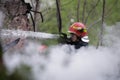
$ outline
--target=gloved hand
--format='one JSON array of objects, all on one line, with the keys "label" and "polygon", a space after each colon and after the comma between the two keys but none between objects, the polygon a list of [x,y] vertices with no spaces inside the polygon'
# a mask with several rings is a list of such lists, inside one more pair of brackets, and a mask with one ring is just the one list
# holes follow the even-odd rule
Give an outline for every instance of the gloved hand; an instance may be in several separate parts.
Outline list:
[{"label": "gloved hand", "polygon": [[67,39],[67,34],[63,33],[60,33],[60,37],[58,38],[58,42],[64,44],[66,43],[68,38]]}]

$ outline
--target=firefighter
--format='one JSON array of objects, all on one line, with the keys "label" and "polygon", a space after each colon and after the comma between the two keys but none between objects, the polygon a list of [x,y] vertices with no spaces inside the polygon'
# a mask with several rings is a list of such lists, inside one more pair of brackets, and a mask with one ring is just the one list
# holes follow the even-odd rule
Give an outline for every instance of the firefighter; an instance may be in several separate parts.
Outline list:
[{"label": "firefighter", "polygon": [[65,33],[61,33],[60,39],[61,43],[65,43],[70,45],[74,45],[75,49],[78,49],[84,46],[88,46],[89,41],[88,36],[87,30],[85,25],[83,23],[79,22],[77,22],[73,23],[69,28],[68,31],[70,35],[68,39],[67,35]]}]

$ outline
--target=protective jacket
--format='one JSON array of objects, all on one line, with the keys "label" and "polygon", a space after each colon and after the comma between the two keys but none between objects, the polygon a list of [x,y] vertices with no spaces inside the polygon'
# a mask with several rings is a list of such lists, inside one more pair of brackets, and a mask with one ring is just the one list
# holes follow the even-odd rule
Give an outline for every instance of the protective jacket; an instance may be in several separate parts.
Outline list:
[{"label": "protective jacket", "polygon": [[70,40],[72,39],[68,38],[67,39],[67,35],[65,33],[64,36],[60,36],[59,40],[58,38],[59,43],[64,44],[72,45],[76,48],[74,49],[79,49],[79,48],[88,46],[89,40],[88,42],[88,37],[83,39],[84,38],[80,38],[78,41],[74,42]]},{"label": "protective jacket", "polygon": [[79,48],[88,46],[88,42],[85,42],[80,39],[79,41],[73,42],[70,40],[66,40],[66,44],[70,45],[74,45],[75,49],[79,49]]}]

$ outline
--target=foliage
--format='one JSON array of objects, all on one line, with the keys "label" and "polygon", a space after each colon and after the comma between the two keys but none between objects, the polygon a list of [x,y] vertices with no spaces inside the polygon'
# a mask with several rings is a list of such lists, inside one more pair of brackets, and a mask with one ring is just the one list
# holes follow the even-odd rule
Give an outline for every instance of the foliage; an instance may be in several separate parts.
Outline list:
[{"label": "foliage", "polygon": [[[100,32],[101,23],[102,7],[102,0],[86,0],[87,1],[85,6],[84,19],[85,21],[86,19],[86,25],[89,30],[90,44],[96,44],[98,40],[97,41],[99,30]],[[71,22],[71,20],[72,18],[75,23],[77,20],[77,12],[78,0],[69,0],[63,1],[65,0],[60,0],[60,7],[62,19],[62,31],[68,34],[67,32],[68,28],[73,22]],[[47,10],[45,10],[41,9],[45,12],[43,12],[45,21],[43,22],[45,23],[39,23],[39,31],[54,33],[58,33],[58,28],[56,14],[56,6],[55,1],[53,5],[54,6],[47,6],[45,9],[47,8]],[[106,1],[105,12],[105,23],[106,23],[110,25],[114,24],[116,22],[120,21],[119,12],[120,14],[120,7],[118,3],[120,2],[119,0],[108,0]],[[79,10],[80,22],[82,22],[83,14],[83,12],[84,8],[83,10],[84,2],[85,0],[80,0],[80,6]],[[90,28],[89,28],[92,23],[96,23],[95,22],[97,23],[95,25],[91,26],[93,28]],[[98,19],[98,22],[96,22],[97,21]],[[96,4],[96,8],[95,6]]]}]

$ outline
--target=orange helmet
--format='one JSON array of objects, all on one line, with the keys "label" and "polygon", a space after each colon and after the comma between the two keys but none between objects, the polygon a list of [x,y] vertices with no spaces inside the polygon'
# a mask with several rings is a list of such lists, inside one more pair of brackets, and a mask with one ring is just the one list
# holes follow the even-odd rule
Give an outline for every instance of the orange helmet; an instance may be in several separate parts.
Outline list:
[{"label": "orange helmet", "polygon": [[69,33],[73,33],[77,35],[79,37],[83,37],[87,35],[87,32],[86,27],[83,23],[77,22],[74,23],[70,26],[68,31]]}]

